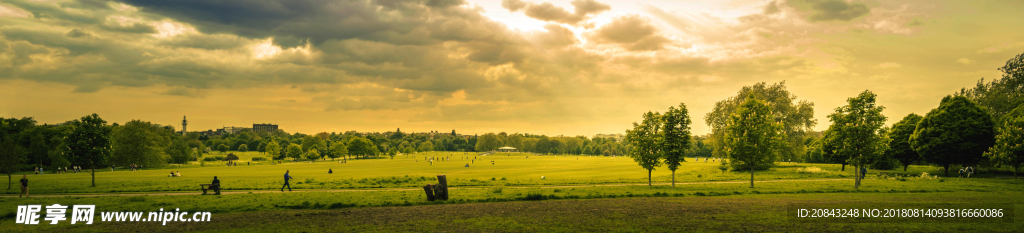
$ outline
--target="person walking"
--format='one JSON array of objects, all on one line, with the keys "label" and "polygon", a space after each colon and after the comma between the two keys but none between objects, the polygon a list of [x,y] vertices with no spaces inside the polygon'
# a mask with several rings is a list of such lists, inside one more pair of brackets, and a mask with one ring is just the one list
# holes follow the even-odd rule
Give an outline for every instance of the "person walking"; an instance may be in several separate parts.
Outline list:
[{"label": "person walking", "polygon": [[27,175],[23,175],[23,177],[20,181],[21,187],[21,193],[19,196],[20,198],[23,194],[26,197],[28,197],[28,182]]},{"label": "person walking", "polygon": [[289,191],[293,191],[292,190],[290,186],[289,181],[290,179],[294,179],[289,175],[289,170],[286,170],[286,172],[284,175],[284,184],[281,189],[282,193],[283,191],[285,186],[287,186]]}]

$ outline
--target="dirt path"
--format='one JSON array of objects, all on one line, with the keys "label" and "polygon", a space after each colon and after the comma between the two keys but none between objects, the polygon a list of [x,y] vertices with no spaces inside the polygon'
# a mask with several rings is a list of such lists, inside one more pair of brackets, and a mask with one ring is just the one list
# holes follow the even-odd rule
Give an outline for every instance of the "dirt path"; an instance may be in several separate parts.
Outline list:
[{"label": "dirt path", "polygon": [[[135,196],[158,195],[201,195],[201,191],[193,192],[162,192],[140,193],[124,193],[102,194],[53,194],[33,195],[30,197],[88,197],[111,196]],[[391,191],[408,191],[423,190],[420,188],[380,188],[376,189],[339,189],[323,190],[319,189],[313,190],[296,190],[287,192],[368,192]],[[637,183],[621,183],[619,184],[572,185],[536,186],[523,186],[503,187],[506,188],[514,188],[518,189],[525,188],[563,188],[586,187],[630,186],[640,186],[649,184]],[[853,179],[790,179],[788,180],[773,180],[755,181],[755,183],[796,182],[844,181]],[[240,191],[222,191],[221,195],[260,193],[281,193],[281,191],[265,190],[242,190]],[[715,182],[677,182],[676,185],[722,184],[735,183],[748,183],[751,181],[717,181]],[[461,190],[486,189],[492,187],[452,187],[449,189]],[[7,198],[18,197],[11,194],[9,195],[0,195],[0,198]],[[654,183],[651,185],[672,185],[666,182],[664,183]]]}]

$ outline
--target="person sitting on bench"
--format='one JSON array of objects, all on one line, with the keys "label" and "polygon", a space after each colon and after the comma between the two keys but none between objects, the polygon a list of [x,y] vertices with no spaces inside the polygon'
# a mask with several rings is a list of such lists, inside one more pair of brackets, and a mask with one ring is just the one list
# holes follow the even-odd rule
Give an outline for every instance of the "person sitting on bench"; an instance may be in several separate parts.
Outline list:
[{"label": "person sitting on bench", "polygon": [[211,183],[210,188],[210,189],[215,190],[219,195],[220,186],[219,188],[220,182],[217,177],[216,175]]}]

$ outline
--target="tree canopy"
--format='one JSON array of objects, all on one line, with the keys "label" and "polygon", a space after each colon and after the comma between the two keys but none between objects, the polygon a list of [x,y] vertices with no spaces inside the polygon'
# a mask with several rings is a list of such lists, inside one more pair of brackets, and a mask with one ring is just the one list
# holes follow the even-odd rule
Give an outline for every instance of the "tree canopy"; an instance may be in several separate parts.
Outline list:
[{"label": "tree canopy", "polygon": [[642,123],[633,122],[633,128],[627,131],[625,138],[634,148],[629,154],[632,159],[649,172],[649,187],[651,184],[651,173],[655,168],[660,166],[662,153],[661,142],[663,136],[661,135],[661,115],[655,112],[648,112],[643,115]]},{"label": "tree canopy", "polygon": [[713,110],[705,115],[705,123],[712,128],[712,140],[714,148],[714,155],[718,157],[726,157],[724,135],[732,114],[736,112],[740,105],[746,102],[748,96],[753,95],[755,99],[765,101],[773,121],[779,123],[785,137],[784,144],[780,144],[781,159],[787,159],[800,160],[797,156],[804,154],[803,142],[805,135],[817,122],[814,118],[813,103],[805,100],[797,101],[797,96],[786,89],[785,81],[771,85],[762,82],[749,86],[745,86],[734,96],[715,103]]},{"label": "tree canopy", "polygon": [[[847,99],[847,105],[836,108],[835,112],[829,115],[830,120],[832,123],[827,131],[831,136],[822,142],[829,148],[831,153],[847,158],[848,162],[858,168],[862,168],[874,162],[883,153],[886,144],[885,137],[879,132],[887,119],[882,113],[884,107],[875,104],[876,95],[869,91],[864,91],[856,97]],[[855,189],[859,187],[861,181],[860,170],[856,169]]]},{"label": "tree canopy", "polygon": [[1017,117],[1019,118],[1007,119],[999,129],[999,133],[996,137],[994,146],[990,148],[985,154],[989,158],[994,162],[1000,165],[1004,165],[1013,167],[1014,177],[1017,178],[1017,171],[1024,162],[1024,117]]},{"label": "tree canopy", "polygon": [[989,113],[964,96],[948,96],[943,98],[938,108],[932,110],[920,120],[910,140],[911,145],[925,161],[944,167],[947,177],[950,164],[975,165],[983,158],[983,153],[995,143],[995,131],[993,121]]},{"label": "tree canopy", "polygon": [[781,125],[775,122],[771,114],[771,110],[766,102],[757,100],[752,93],[730,117],[724,129],[725,150],[730,160],[733,170],[751,170],[751,188],[754,188],[753,177],[755,169],[767,169],[775,162],[785,140]]},{"label": "tree canopy", "polygon": [[916,128],[918,123],[923,117],[919,115],[911,113],[909,114],[900,121],[894,124],[889,134],[890,141],[887,149],[885,153],[887,157],[895,158],[897,160],[904,166],[904,171],[906,171],[909,165],[920,159],[920,155],[910,146],[910,138]]},{"label": "tree canopy", "polygon": [[92,177],[91,187],[95,187],[95,167],[104,165],[111,152],[111,142],[109,137],[111,129],[104,120],[94,113],[72,122],[74,128],[67,137],[68,148],[70,153],[68,159],[74,164],[81,164],[90,169],[90,173]]},{"label": "tree canopy", "polygon": [[678,107],[670,107],[668,111],[661,117],[664,125],[662,129],[662,150],[664,162],[672,172],[672,185],[675,186],[675,172],[678,168],[681,162],[685,162],[685,156],[690,148],[692,138],[690,134],[690,126],[692,122],[688,114],[688,111],[684,103],[680,103]]}]

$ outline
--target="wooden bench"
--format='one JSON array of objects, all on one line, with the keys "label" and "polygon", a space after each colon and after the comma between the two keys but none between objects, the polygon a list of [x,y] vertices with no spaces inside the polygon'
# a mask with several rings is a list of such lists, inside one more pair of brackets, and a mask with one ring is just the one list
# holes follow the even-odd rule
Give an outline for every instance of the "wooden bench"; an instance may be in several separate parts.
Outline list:
[{"label": "wooden bench", "polygon": [[217,186],[213,186],[213,184],[200,184],[203,192],[203,195],[206,195],[208,190],[214,190],[216,195],[220,195],[221,194],[220,191],[221,190],[219,185]]}]

